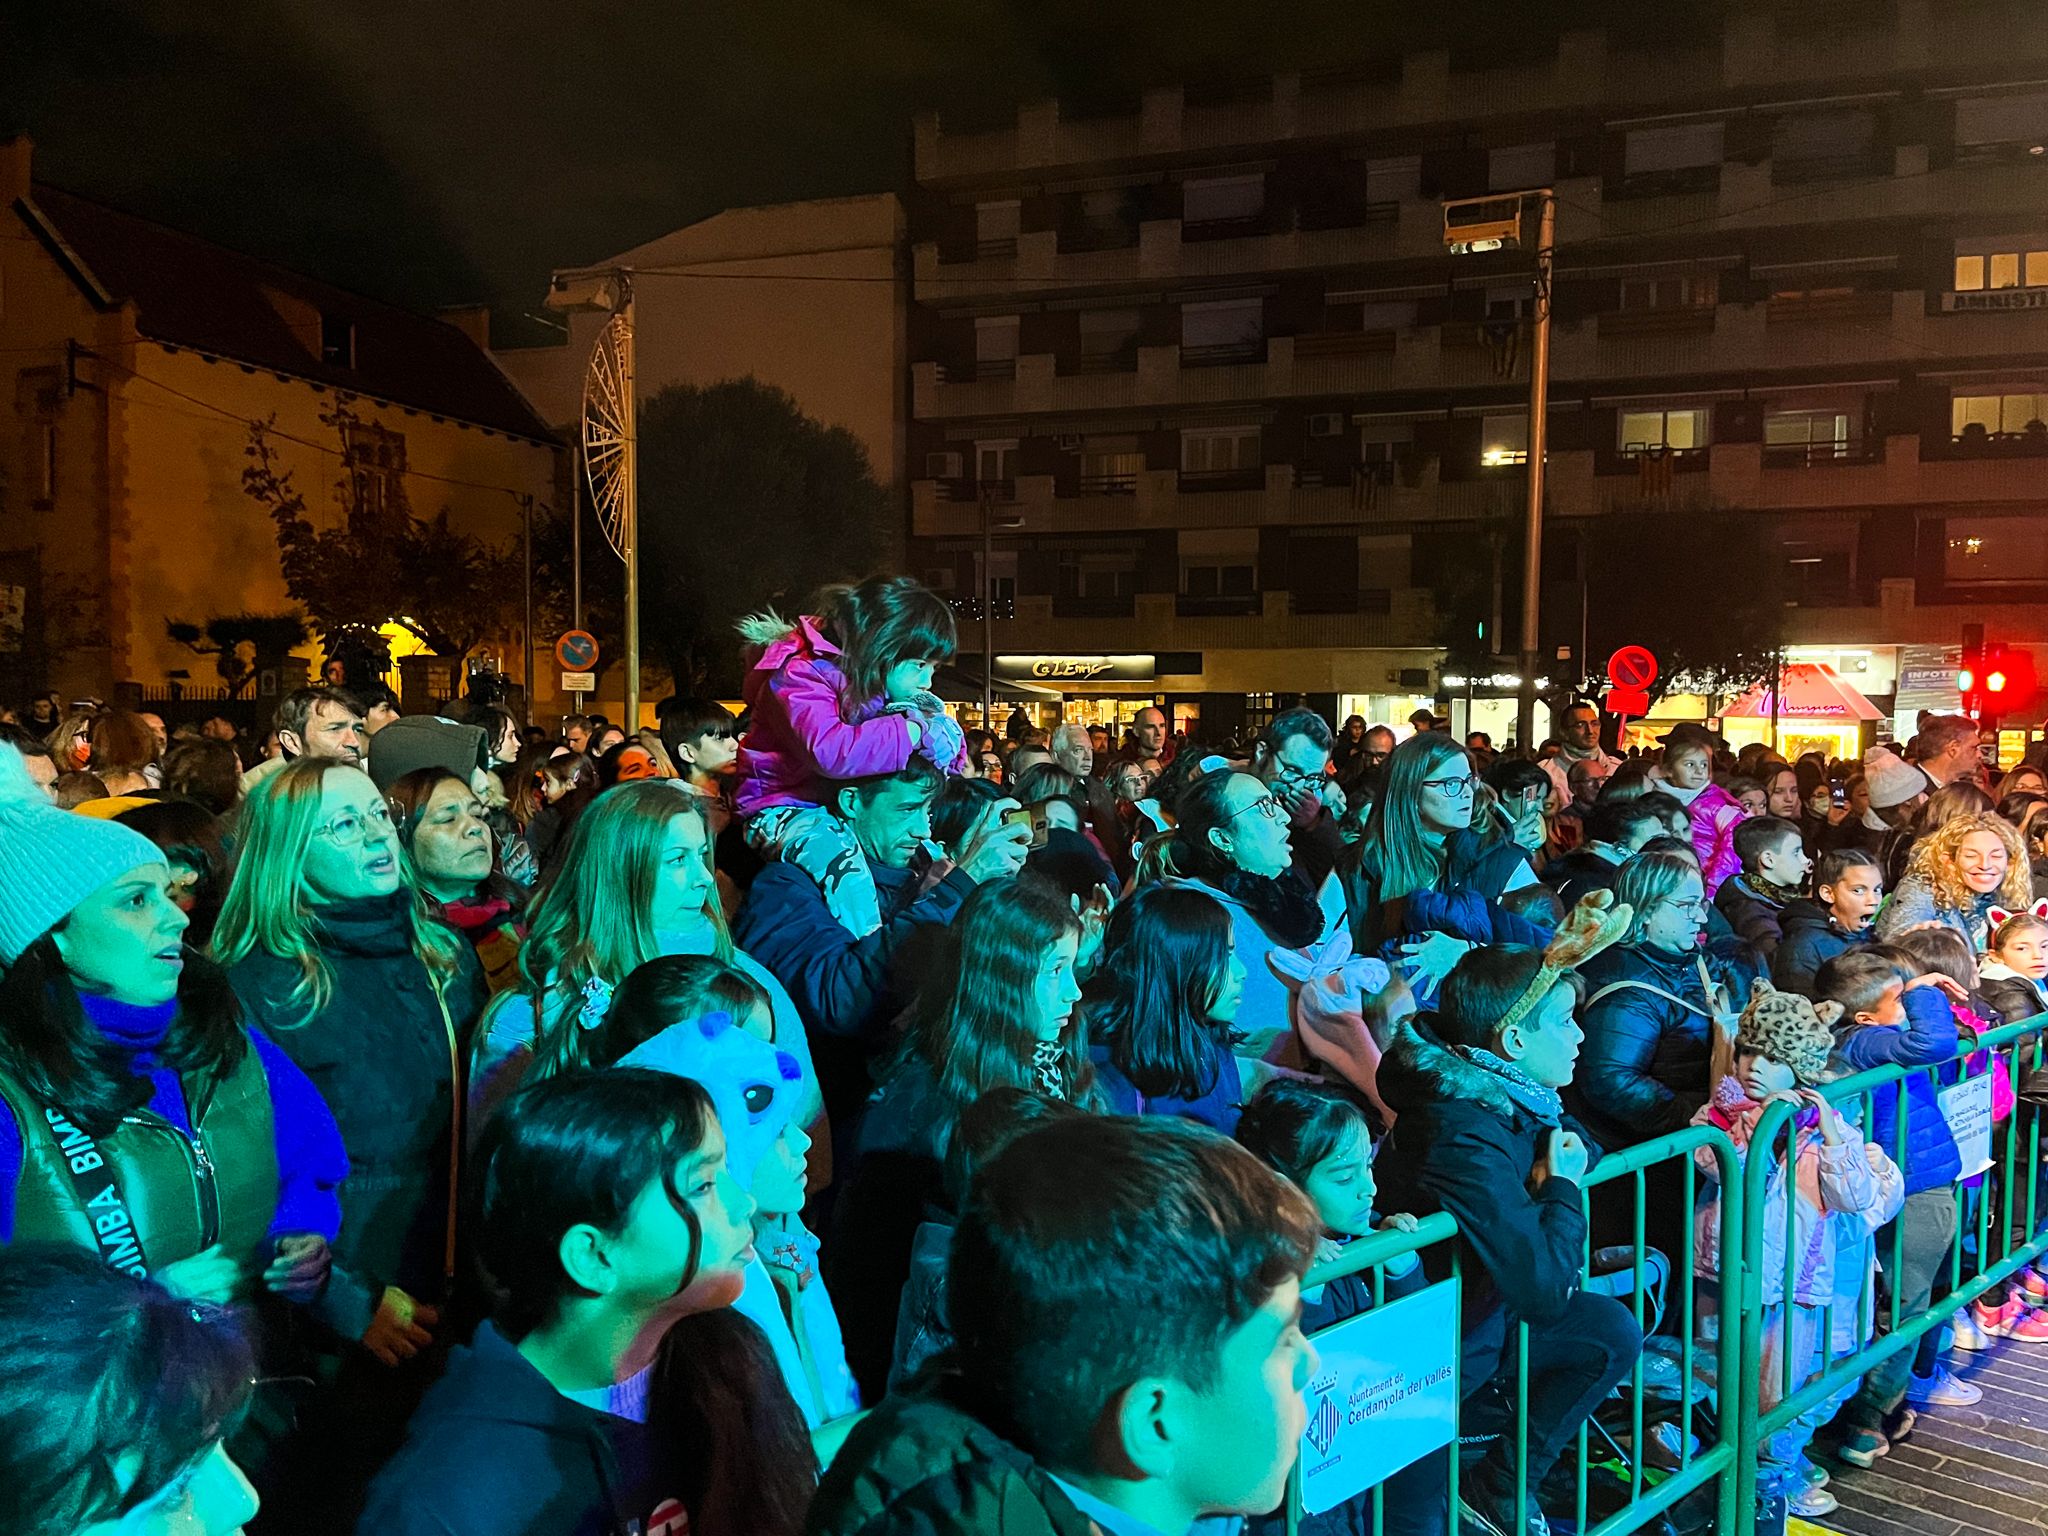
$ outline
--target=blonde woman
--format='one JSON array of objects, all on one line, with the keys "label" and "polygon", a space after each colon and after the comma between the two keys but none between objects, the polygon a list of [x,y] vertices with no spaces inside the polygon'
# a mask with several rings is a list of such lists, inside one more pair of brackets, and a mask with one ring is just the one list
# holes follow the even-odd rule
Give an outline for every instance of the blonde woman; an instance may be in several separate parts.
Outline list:
[{"label": "blonde woman", "polygon": [[709,824],[703,802],[672,779],[620,783],[597,797],[577,820],[557,865],[528,910],[528,933],[519,958],[520,982],[496,1000],[477,1038],[470,1090],[472,1128],[479,1128],[522,1081],[582,1069],[590,1064],[590,1037],[609,1009],[612,990],[642,963],[662,955],[708,955],[746,972],[772,1000],[773,1043],[797,1057],[805,1072],[799,1122],[812,1127],[823,1118],[804,1028],[787,993],[773,976],[733,944],[715,893]]},{"label": "blonde woman", "polygon": [[1956,816],[1914,841],[1905,876],[1879,914],[1876,925],[1878,939],[1887,940],[1914,927],[1936,922],[1958,931],[1976,955],[1985,951],[1988,937],[1988,914],[1993,905],[2021,911],[2032,901],[2033,880],[2026,845],[2017,828],[1993,812],[1973,812]]},{"label": "blonde woman", "polygon": [[214,931],[213,947],[250,1019],[309,1076],[336,1117],[351,1168],[342,1189],[343,1225],[336,1247],[337,1266],[363,1281],[376,1314],[364,1342],[389,1366],[425,1348],[453,1272],[460,1056],[486,996],[482,971],[467,941],[433,917],[401,848],[384,798],[363,771],[335,759],[301,757],[259,784],[241,814],[241,858]]}]

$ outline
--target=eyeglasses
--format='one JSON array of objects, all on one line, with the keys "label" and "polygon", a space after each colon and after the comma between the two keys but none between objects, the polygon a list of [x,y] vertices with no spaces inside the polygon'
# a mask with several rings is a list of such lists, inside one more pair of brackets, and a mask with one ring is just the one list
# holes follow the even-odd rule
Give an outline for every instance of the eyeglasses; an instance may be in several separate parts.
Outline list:
[{"label": "eyeglasses", "polygon": [[1698,917],[1704,917],[1709,910],[1709,904],[1703,899],[1696,898],[1689,900],[1668,899],[1664,904],[1682,914],[1688,914]]},{"label": "eyeglasses", "polygon": [[1276,822],[1284,820],[1287,813],[1276,798],[1269,794],[1260,796],[1223,819],[1228,823],[1251,811],[1257,810],[1269,820]]},{"label": "eyeglasses", "polygon": [[1427,780],[1422,781],[1422,788],[1431,789],[1450,798],[1469,798],[1474,794],[1478,781],[1477,776],[1469,774],[1457,777]]},{"label": "eyeglasses", "polygon": [[324,836],[340,849],[359,846],[369,839],[391,832],[394,824],[388,808],[380,804],[365,812],[343,811],[315,830],[315,835]]}]

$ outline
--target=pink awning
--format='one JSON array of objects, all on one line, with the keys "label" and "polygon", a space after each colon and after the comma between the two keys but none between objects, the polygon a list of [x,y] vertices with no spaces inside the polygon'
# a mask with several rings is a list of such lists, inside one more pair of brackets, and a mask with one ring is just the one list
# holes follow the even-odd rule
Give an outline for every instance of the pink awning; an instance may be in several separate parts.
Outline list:
[{"label": "pink awning", "polygon": [[[1781,687],[1775,712],[1781,720],[1824,720],[1844,723],[1879,720],[1883,715],[1852,685],[1838,676],[1829,665],[1818,663],[1798,663],[1785,666],[1780,676]],[[1770,718],[1773,713],[1771,688],[1754,687],[1722,711],[1722,718]]]}]

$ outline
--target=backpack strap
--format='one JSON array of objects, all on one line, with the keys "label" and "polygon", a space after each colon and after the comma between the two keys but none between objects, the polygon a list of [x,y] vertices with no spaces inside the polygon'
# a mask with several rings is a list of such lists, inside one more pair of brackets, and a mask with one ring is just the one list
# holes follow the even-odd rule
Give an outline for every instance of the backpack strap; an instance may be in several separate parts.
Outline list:
[{"label": "backpack strap", "polygon": [[1710,1019],[1714,1017],[1712,1011],[1682,997],[1643,981],[1632,979],[1622,979],[1606,984],[1585,1001],[1588,1007],[1618,992],[1625,990],[1638,990],[1650,993],[1676,1004],[1689,1011]]}]

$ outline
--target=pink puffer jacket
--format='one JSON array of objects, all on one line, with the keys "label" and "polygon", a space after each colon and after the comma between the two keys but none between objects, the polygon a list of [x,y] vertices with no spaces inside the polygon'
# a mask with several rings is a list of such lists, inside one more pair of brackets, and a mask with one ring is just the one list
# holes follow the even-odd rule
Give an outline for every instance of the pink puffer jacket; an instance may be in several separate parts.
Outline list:
[{"label": "pink puffer jacket", "polygon": [[1740,862],[1734,848],[1734,830],[1747,815],[1737,800],[1721,785],[1709,783],[1693,800],[1688,808],[1695,851],[1701,863],[1706,896],[1710,900],[1724,881],[1740,872]]}]

